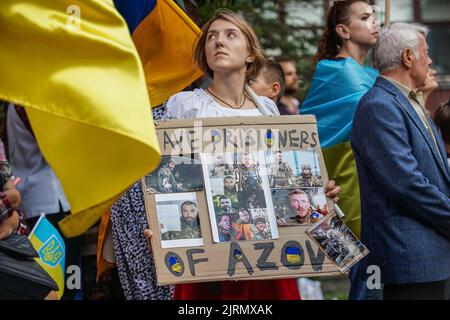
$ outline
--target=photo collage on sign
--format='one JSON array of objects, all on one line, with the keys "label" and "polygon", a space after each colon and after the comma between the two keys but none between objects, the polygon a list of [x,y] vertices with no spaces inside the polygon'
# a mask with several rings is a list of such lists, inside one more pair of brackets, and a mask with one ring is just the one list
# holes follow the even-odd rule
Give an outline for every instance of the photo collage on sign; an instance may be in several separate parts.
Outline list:
[{"label": "photo collage on sign", "polygon": [[279,237],[272,202],[263,152],[255,152],[249,153],[243,152],[241,153],[201,154],[209,212],[212,225],[213,237],[215,242],[275,239]]},{"label": "photo collage on sign", "polygon": [[368,250],[360,240],[358,240],[344,222],[338,218],[336,214],[331,214],[325,219],[312,226],[308,231],[309,235],[313,238],[329,257],[337,266],[341,272],[345,272],[354,264],[368,254]]},{"label": "photo collage on sign", "polygon": [[146,192],[155,193],[156,206],[161,238],[161,244],[162,248],[200,246],[204,244],[203,243],[199,217],[199,209],[196,195],[196,191],[200,191],[204,189],[201,162],[192,155],[185,156],[162,156],[160,166],[150,174],[145,177]]},{"label": "photo collage on sign", "polygon": [[326,202],[326,197],[323,190],[324,184],[321,176],[320,167],[316,151],[314,150],[296,151],[280,151],[266,152],[267,171],[270,185],[272,192],[273,204],[277,220],[278,226],[301,225],[306,225],[315,223],[328,214]]},{"label": "photo collage on sign", "polygon": [[162,248],[199,245],[203,242],[200,228],[199,211],[196,193],[205,189],[214,242],[278,239],[278,226],[301,225],[313,224],[328,214],[319,162],[315,150],[296,151],[246,152],[228,152],[217,154],[199,154],[200,160],[193,155],[177,156],[163,156],[159,167],[145,178],[147,192],[155,194],[157,213],[161,234]]}]

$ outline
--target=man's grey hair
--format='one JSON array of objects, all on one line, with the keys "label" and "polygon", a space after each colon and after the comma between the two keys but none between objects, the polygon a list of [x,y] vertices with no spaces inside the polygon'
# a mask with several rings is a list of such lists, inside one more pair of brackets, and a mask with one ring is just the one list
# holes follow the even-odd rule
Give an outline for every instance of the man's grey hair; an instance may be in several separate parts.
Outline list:
[{"label": "man's grey hair", "polygon": [[374,60],[375,66],[380,72],[393,70],[402,65],[402,54],[405,49],[410,48],[418,59],[419,35],[422,34],[425,38],[430,30],[427,27],[423,25],[415,23],[403,23],[399,22],[391,25],[390,27],[382,29],[376,45],[374,49]]}]

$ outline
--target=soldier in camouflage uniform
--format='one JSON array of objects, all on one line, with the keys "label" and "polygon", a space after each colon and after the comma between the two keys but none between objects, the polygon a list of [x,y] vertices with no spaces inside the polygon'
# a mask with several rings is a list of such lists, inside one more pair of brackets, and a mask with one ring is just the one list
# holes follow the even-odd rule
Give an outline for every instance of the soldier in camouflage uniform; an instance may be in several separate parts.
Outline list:
[{"label": "soldier in camouflage uniform", "polygon": [[253,223],[254,223],[251,229],[252,233],[252,240],[264,240],[271,239],[271,233],[268,229],[266,217],[264,214],[258,213],[260,214],[255,214],[254,218],[253,219]]},{"label": "soldier in camouflage uniform", "polygon": [[231,197],[236,197],[236,185],[234,177],[230,176],[225,176],[224,181],[224,196]]},{"label": "soldier in camouflage uniform", "polygon": [[[219,207],[216,213],[219,214],[230,214],[231,217],[235,212],[234,208],[232,206],[232,201],[231,197],[227,196],[220,196],[218,202]],[[237,195],[234,195],[236,198],[237,200]]]},{"label": "soldier in camouflage uniform", "polygon": [[166,165],[162,166],[158,171],[157,185],[158,187],[159,192],[178,192],[180,188],[180,183],[178,182],[174,173],[175,166],[176,166],[174,161],[172,160],[174,159],[169,159]]},{"label": "soldier in camouflage uniform", "polygon": [[181,210],[182,214],[180,218],[181,230],[179,231],[168,231],[162,234],[160,238],[163,240],[193,239],[200,238],[202,237],[200,226],[198,213],[198,209],[196,203],[190,201],[186,201],[181,204]]},{"label": "soldier in camouflage uniform", "polygon": [[240,163],[236,169],[236,174],[238,182],[238,191],[255,190],[262,190],[262,182],[261,178],[259,174],[259,166],[256,162],[255,164],[253,158],[249,153],[243,153],[241,156]]},{"label": "soldier in camouflage uniform", "polygon": [[271,187],[284,187],[292,185],[292,176],[293,172],[291,168],[287,162],[283,162],[282,155],[282,151],[276,151],[275,155],[276,157],[275,161],[270,169],[269,175],[270,177],[270,183]]},{"label": "soldier in camouflage uniform", "polygon": [[302,190],[298,189],[294,189],[289,192],[288,197],[290,201],[291,207],[292,212],[294,215],[284,220],[288,224],[311,224],[316,222],[324,216],[318,212],[312,207],[310,198],[306,192]]},{"label": "soldier in camouflage uniform", "polygon": [[222,155],[218,155],[216,158],[216,161],[211,171],[211,176],[220,176],[231,175],[232,173],[232,169],[231,169],[229,164],[225,163]]},{"label": "soldier in camouflage uniform", "polygon": [[300,187],[319,187],[323,186],[323,184],[319,178],[313,175],[311,170],[311,166],[307,164],[305,164],[301,166],[301,174],[299,178],[299,183]]}]

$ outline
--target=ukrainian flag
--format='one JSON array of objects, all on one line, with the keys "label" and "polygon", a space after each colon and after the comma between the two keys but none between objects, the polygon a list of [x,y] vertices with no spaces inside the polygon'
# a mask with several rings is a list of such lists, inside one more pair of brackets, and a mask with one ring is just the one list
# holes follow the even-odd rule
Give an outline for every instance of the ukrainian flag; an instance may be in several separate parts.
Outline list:
[{"label": "ukrainian flag", "polygon": [[308,93],[301,107],[301,114],[312,114],[316,116],[318,131],[324,158],[330,179],[334,179],[342,188],[339,205],[345,214],[344,221],[359,238],[360,230],[361,210],[359,184],[356,168],[355,158],[350,145],[350,137],[353,120],[356,109],[361,98],[374,84],[378,74],[374,68],[360,66],[352,57],[344,59],[330,60],[325,59],[318,62]]},{"label": "ukrainian flag", "polygon": [[114,0],[115,5],[126,21],[144,68],[150,99],[152,106],[156,106],[167,100],[170,96],[182,90],[201,76],[201,71],[195,67],[192,58],[193,49],[195,42],[202,32],[198,27],[178,6],[173,0]]},{"label": "ukrainian flag", "polygon": [[55,227],[47,220],[44,213],[40,217],[29,236],[29,239],[37,253],[38,251],[39,256],[36,260],[39,264],[51,277],[57,284],[60,289],[57,293],[59,300],[64,293],[65,273],[65,255],[66,251],[65,244],[62,238]]},{"label": "ukrainian flag", "polygon": [[[59,224],[65,236],[74,236],[82,234],[95,223],[119,195],[138,179],[158,166],[160,159],[159,148],[153,123],[145,76],[141,61],[124,20],[115,7],[112,0],[0,0],[0,100],[10,101],[25,107],[38,143],[45,158],[58,175],[71,206],[72,214]],[[165,54],[159,40],[167,29],[161,29],[151,34],[139,35],[149,43],[155,42],[161,56]],[[183,35],[175,22],[166,21],[177,32]],[[172,50],[179,52],[178,43],[172,43]],[[146,73],[150,73],[151,65],[145,65]]]},{"label": "ukrainian flag", "polygon": [[287,261],[291,264],[297,265],[301,264],[302,260],[301,252],[299,248],[297,247],[289,247],[287,248],[286,249],[286,255]]}]

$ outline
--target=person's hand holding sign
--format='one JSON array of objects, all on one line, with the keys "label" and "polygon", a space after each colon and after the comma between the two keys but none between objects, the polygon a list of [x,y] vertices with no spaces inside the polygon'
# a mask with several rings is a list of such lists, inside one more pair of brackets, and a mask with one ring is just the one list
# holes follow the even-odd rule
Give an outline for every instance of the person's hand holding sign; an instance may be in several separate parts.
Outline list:
[{"label": "person's hand holding sign", "polygon": [[149,229],[145,229],[144,232],[144,236],[147,240],[147,244],[149,252],[152,253],[152,246],[151,241],[153,234],[153,232]]},{"label": "person's hand holding sign", "polygon": [[339,199],[338,195],[341,190],[341,187],[336,185],[336,182],[333,180],[329,180],[325,187],[325,193],[328,198],[332,199],[334,203],[336,203],[340,200]]}]

